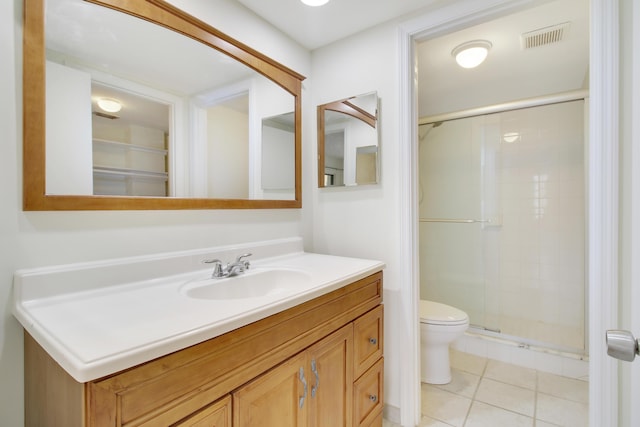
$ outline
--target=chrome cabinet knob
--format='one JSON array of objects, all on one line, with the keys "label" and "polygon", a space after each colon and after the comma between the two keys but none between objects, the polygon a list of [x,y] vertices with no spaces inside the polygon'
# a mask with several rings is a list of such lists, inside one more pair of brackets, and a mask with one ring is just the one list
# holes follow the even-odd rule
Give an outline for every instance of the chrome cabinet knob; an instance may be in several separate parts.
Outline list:
[{"label": "chrome cabinet knob", "polygon": [[612,357],[625,361],[633,361],[636,355],[639,351],[639,345],[638,340],[636,340],[631,332],[623,330],[607,330],[606,332],[607,354]]}]

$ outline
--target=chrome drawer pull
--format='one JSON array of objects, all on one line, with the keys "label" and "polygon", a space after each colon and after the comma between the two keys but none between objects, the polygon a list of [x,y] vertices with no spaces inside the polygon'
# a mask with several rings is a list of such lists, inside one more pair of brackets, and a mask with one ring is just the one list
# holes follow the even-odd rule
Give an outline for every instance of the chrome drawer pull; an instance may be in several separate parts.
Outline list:
[{"label": "chrome drawer pull", "polygon": [[369,340],[370,344],[375,345],[377,345],[377,339],[373,337],[369,338]]},{"label": "chrome drawer pull", "polygon": [[375,403],[376,401],[377,403],[377,396],[375,395],[370,395],[369,397],[370,401]]},{"label": "chrome drawer pull", "polygon": [[306,399],[307,393],[307,382],[304,373],[303,367],[300,367],[299,374],[299,378],[301,382],[302,382],[304,387],[304,391],[303,396],[299,398],[299,407],[302,408],[304,404],[304,400]]},{"label": "chrome drawer pull", "polygon": [[312,371],[315,375],[316,379],[316,382],[314,386],[312,386],[311,391],[311,397],[315,397],[317,391],[319,386],[319,375],[315,359],[312,359],[311,363],[311,367]]}]

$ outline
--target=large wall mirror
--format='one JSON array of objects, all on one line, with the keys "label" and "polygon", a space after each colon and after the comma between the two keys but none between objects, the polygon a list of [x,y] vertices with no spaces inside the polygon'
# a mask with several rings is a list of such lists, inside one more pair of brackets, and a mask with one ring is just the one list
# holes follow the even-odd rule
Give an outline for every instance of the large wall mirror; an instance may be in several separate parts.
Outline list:
[{"label": "large wall mirror", "polygon": [[378,96],[373,92],[317,106],[318,140],[318,187],[334,187],[353,186],[379,183],[379,145],[378,122]]},{"label": "large wall mirror", "polygon": [[24,210],[190,209],[249,208],[296,208],[301,206],[301,83],[304,77],[161,0],[25,0],[24,55]]}]

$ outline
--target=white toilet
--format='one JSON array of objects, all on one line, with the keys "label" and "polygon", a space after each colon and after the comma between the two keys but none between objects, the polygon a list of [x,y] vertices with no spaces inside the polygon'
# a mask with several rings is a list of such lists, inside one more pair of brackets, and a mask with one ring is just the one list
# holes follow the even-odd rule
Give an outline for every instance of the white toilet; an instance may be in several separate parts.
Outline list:
[{"label": "white toilet", "polygon": [[449,344],[464,333],[469,325],[469,317],[465,312],[451,306],[431,301],[420,300],[421,362],[421,378],[422,382],[433,384],[448,384],[451,380],[451,373],[449,355]]}]

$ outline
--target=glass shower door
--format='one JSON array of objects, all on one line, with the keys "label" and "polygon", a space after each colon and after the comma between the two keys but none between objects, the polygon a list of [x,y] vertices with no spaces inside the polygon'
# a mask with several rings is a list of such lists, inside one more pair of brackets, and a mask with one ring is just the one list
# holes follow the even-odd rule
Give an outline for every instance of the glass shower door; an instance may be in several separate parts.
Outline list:
[{"label": "glass shower door", "polygon": [[482,179],[481,145],[474,141],[477,131],[473,118],[463,119],[432,124],[425,129],[421,129],[422,135],[419,148],[419,195],[421,278],[421,298],[451,305],[464,311],[470,316],[471,324],[485,324],[485,266],[483,237],[482,233],[484,222],[482,207],[483,188]]},{"label": "glass shower door", "polygon": [[584,101],[580,100],[447,121],[421,127],[419,146],[421,298],[445,303],[466,311],[470,317],[470,323],[483,329],[498,332],[522,342],[581,353],[585,352],[585,246]]}]

